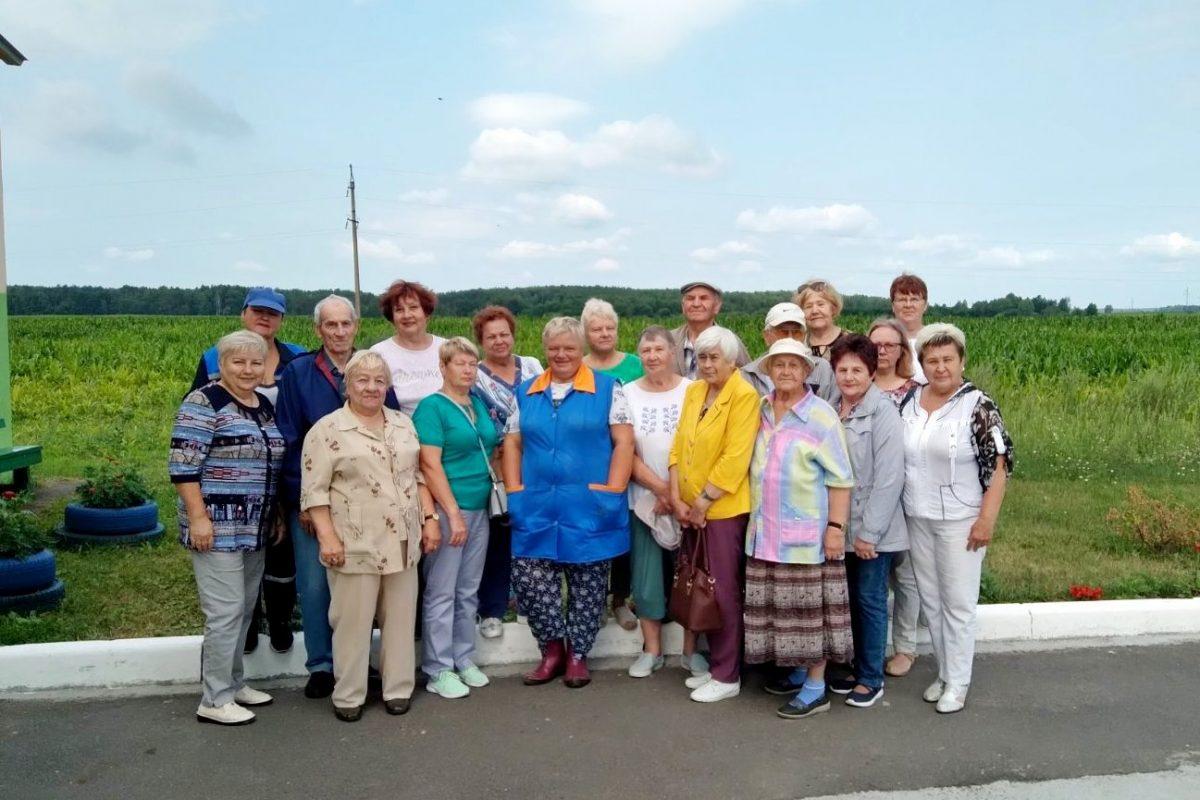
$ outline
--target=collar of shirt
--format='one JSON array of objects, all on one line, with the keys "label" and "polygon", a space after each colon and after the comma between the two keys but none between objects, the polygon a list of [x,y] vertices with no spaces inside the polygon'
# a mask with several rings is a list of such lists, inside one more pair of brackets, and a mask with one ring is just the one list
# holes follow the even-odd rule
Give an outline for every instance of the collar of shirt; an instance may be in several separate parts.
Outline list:
[{"label": "collar of shirt", "polygon": [[[803,398],[791,406],[788,410],[788,414],[794,415],[801,423],[807,423],[815,395],[812,390],[808,389]],[[773,420],[773,409],[775,393],[773,391],[763,397],[760,402],[763,415],[769,420]]]},{"label": "collar of shirt", "polygon": [[399,412],[394,412],[386,407],[382,409],[384,418],[384,428],[382,432],[365,425],[349,407],[349,400],[336,413],[335,425],[339,430],[344,431],[356,430],[372,438],[379,439],[386,438],[386,431],[391,422],[388,415]]},{"label": "collar of shirt", "polygon": [[[574,391],[586,392],[594,394],[596,390],[596,383],[594,374],[588,366],[582,363],[571,382]],[[544,392],[549,388],[552,381],[552,371],[548,369],[532,382],[526,394],[531,395]]]}]

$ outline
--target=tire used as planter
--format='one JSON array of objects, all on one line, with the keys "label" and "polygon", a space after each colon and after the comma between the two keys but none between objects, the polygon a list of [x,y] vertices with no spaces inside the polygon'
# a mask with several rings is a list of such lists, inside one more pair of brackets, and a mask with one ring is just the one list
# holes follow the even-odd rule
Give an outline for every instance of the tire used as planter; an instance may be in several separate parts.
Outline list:
[{"label": "tire used as planter", "polygon": [[50,610],[58,607],[65,595],[65,586],[62,580],[56,579],[49,586],[38,591],[22,595],[8,596],[0,595],[0,613],[14,612],[23,613],[28,612]]},{"label": "tire used as planter", "polygon": [[156,502],[148,501],[141,505],[120,509],[96,508],[87,507],[77,503],[71,503],[66,506],[64,528],[71,533],[95,535],[123,535],[136,534],[154,530],[158,525],[158,508]]},{"label": "tire used as planter", "polygon": [[49,549],[44,549],[27,557],[19,559],[7,558],[0,558],[0,599],[26,595],[46,589],[55,582],[56,562],[54,554]]},{"label": "tire used as planter", "polygon": [[160,523],[150,530],[129,534],[95,534],[79,533],[69,530],[65,526],[61,525],[56,528],[55,533],[58,539],[63,542],[78,545],[105,545],[130,544],[155,540],[161,537],[165,530],[165,526]]}]

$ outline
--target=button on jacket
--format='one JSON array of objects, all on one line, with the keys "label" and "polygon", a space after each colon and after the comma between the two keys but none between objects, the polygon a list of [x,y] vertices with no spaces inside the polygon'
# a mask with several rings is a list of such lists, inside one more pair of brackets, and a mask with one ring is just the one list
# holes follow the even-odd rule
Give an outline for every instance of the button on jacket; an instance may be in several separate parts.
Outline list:
[{"label": "button on jacket", "polygon": [[347,405],[316,422],[304,439],[300,505],[302,510],[329,505],[335,531],[345,546],[345,565],[335,568],[338,572],[391,574],[416,565],[420,553],[421,517],[418,483],[422,481],[418,468],[419,442],[411,420],[400,412],[384,408],[385,425],[381,433],[362,424]]},{"label": "button on jacket", "polygon": [[709,482],[727,493],[711,504],[706,517],[713,519],[726,519],[750,512],[750,499],[748,473],[759,421],[759,396],[736,369],[731,375],[702,419],[700,414],[709,388],[707,381],[698,380],[689,385],[686,391],[679,423],[667,465],[678,468],[680,499],[689,504],[694,502]]},{"label": "button on jacket", "polygon": [[846,549],[851,550],[856,537],[872,545],[880,552],[896,552],[908,549],[908,533],[901,500],[904,487],[905,458],[903,428],[896,406],[873,383],[857,405],[853,407],[843,423],[855,479],[851,497],[850,522],[846,534]]}]

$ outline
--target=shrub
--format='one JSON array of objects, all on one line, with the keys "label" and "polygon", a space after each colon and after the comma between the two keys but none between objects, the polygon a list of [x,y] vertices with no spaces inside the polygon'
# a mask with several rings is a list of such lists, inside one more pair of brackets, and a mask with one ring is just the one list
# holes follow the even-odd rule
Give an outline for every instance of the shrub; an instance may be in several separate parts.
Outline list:
[{"label": "shrub", "polygon": [[1200,514],[1176,503],[1151,498],[1140,486],[1131,485],[1128,490],[1126,504],[1120,508],[1111,508],[1105,518],[1116,532],[1134,544],[1138,549],[1154,554],[1169,554],[1194,552],[1200,540]]},{"label": "shrub", "polygon": [[147,501],[151,495],[142,476],[136,469],[118,464],[115,460],[109,459],[85,470],[86,481],[75,491],[80,501],[85,507],[115,509],[128,508],[140,505]]},{"label": "shrub", "polygon": [[15,508],[4,502],[0,507],[0,558],[20,559],[37,553],[51,544],[51,537],[43,524],[30,512]]}]

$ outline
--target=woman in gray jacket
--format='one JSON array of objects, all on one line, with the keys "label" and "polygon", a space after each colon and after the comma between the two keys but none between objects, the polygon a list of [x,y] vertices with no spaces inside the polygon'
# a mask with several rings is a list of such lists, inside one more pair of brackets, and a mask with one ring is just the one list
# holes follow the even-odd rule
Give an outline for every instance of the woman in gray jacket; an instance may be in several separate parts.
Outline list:
[{"label": "woman in gray jacket", "polygon": [[846,695],[847,706],[868,708],[883,696],[884,660],[888,629],[888,580],[893,560],[908,550],[908,535],[901,502],[904,483],[904,439],[897,407],[873,382],[877,364],[877,348],[865,335],[853,334],[834,344],[830,356],[841,398],[838,409],[846,434],[856,484],[851,493],[850,523],[846,535],[846,563],[854,644],[854,674],[846,679],[829,682],[832,692]]}]

